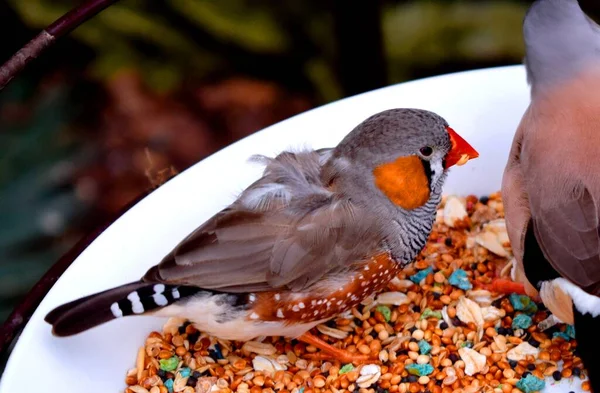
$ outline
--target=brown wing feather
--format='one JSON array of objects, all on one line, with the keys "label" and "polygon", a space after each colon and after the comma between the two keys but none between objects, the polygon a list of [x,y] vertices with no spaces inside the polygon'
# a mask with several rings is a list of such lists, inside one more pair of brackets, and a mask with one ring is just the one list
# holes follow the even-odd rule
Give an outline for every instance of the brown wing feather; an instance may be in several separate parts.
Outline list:
[{"label": "brown wing feather", "polygon": [[506,226],[516,264],[515,275],[514,279],[523,282],[527,294],[533,297],[537,296],[537,291],[533,285],[529,282],[524,272],[523,262],[524,244],[525,235],[531,215],[521,161],[521,151],[523,140],[525,127],[527,123],[529,110],[525,115],[515,134],[508,160],[503,176],[502,183],[502,195],[505,211]]},{"label": "brown wing feather", "polygon": [[376,245],[377,234],[373,220],[348,200],[328,190],[320,183],[319,170],[323,161],[321,152],[295,154],[287,152],[270,161],[263,177],[244,192],[236,202],[210,219],[180,243],[159,265],[148,272],[143,279],[173,284],[194,285],[202,288],[232,292],[265,291],[286,286],[293,290],[303,289],[318,281],[328,272],[345,269]]},{"label": "brown wing feather", "polygon": [[542,250],[553,266],[559,273],[588,292],[595,293],[600,289],[600,257],[599,253],[600,241],[598,234],[598,226],[590,227],[590,220],[597,222],[597,210],[592,198],[588,191],[584,189],[580,196],[570,200],[564,199],[554,206],[546,207],[536,198],[532,198],[532,207],[535,235]]}]

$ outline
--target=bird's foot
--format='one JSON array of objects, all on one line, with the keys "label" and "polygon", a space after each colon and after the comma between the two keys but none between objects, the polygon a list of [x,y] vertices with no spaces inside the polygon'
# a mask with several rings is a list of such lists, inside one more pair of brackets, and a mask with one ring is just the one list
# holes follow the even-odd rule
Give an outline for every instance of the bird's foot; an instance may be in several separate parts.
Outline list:
[{"label": "bird's foot", "polygon": [[522,295],[526,295],[525,287],[523,283],[514,282],[510,280],[499,278],[494,278],[490,284],[481,284],[481,288],[489,291],[499,293],[506,294],[510,294],[514,293]]},{"label": "bird's foot", "polygon": [[339,349],[334,350],[336,351],[322,350],[327,352],[311,353],[303,355],[304,358],[310,360],[329,361],[333,361],[337,360],[344,364],[351,363],[357,365],[369,363],[369,364],[379,362],[379,359],[368,355],[358,354],[343,350]]},{"label": "bird's foot", "polygon": [[298,340],[321,349],[322,352],[306,354],[302,357],[312,360],[338,360],[342,363],[346,364],[347,363],[359,364],[379,362],[379,359],[375,356],[354,353],[341,349],[335,347],[315,336],[307,332],[298,338]]}]

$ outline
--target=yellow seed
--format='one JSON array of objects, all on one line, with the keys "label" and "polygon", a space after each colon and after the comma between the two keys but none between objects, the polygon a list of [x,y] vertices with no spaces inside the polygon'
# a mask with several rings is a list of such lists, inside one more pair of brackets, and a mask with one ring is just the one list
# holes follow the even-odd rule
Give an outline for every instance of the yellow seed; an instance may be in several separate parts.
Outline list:
[{"label": "yellow seed", "polygon": [[452,361],[450,359],[446,358],[440,362],[440,365],[443,367],[447,367],[452,366]]},{"label": "yellow seed", "polygon": [[426,355],[419,355],[417,358],[417,363],[420,364],[425,364],[429,363],[430,357]]},{"label": "yellow seed", "polygon": [[412,333],[412,337],[416,339],[416,340],[420,340],[423,339],[424,335],[424,334],[423,330],[419,329],[417,329]]},{"label": "yellow seed", "polygon": [[431,379],[427,376],[420,376],[418,380],[419,384],[424,385],[428,384],[430,380]]},{"label": "yellow seed", "polygon": [[441,302],[446,305],[450,304],[452,299],[447,295],[442,295],[440,298]]},{"label": "yellow seed", "polygon": [[415,342],[410,342],[408,345],[409,350],[417,352],[419,351],[419,347],[417,343]]},{"label": "yellow seed", "polygon": [[346,374],[349,381],[353,382],[357,380],[359,375],[358,371],[354,370],[352,370]]},{"label": "yellow seed", "polygon": [[445,276],[439,271],[434,274],[434,281],[438,283],[444,283],[445,279]]},{"label": "yellow seed", "polygon": [[265,380],[263,376],[261,375],[257,375],[259,376],[254,377],[252,381],[253,382],[255,386],[260,386],[261,388],[264,384]]},{"label": "yellow seed", "polygon": [[315,387],[320,388],[324,387],[325,385],[325,379],[323,376],[319,375],[313,379],[313,383]]},{"label": "yellow seed", "polygon": [[456,317],[456,308],[454,307],[448,307],[447,312],[449,317],[452,318]]},{"label": "yellow seed", "polygon": [[358,347],[359,352],[361,352],[363,354],[369,354],[371,351],[368,345],[363,344]]},{"label": "yellow seed", "polygon": [[451,255],[447,254],[442,254],[441,258],[442,260],[443,261],[448,263],[453,261],[454,259]]},{"label": "yellow seed", "polygon": [[548,376],[552,375],[556,370],[557,372],[557,367],[553,366],[551,366],[545,369],[547,370],[544,371],[544,375]]}]

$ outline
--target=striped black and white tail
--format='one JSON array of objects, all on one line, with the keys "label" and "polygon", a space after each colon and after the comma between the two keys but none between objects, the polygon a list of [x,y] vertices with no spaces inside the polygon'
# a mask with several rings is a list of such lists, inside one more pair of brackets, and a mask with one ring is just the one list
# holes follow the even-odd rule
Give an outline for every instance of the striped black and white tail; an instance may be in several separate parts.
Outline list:
[{"label": "striped black and white tail", "polygon": [[114,319],[130,315],[139,315],[153,311],[171,304],[181,299],[192,295],[198,292],[198,288],[183,286],[175,286],[138,281],[72,301],[56,308],[46,315],[45,320],[53,326],[53,335],[61,337],[74,335]]}]

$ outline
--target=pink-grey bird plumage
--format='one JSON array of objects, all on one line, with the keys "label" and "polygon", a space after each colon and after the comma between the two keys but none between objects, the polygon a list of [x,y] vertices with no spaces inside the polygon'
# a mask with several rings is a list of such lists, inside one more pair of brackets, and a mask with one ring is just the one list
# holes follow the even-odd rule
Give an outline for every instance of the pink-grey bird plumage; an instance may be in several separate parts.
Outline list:
[{"label": "pink-grey bird plumage", "polygon": [[[515,135],[504,174],[502,186],[507,228],[516,260],[516,277],[525,282],[528,293],[541,296],[547,307],[565,322],[574,324],[585,364],[591,372],[598,372],[600,367],[593,354],[600,350],[599,340],[593,337],[600,327],[600,267],[599,203],[600,199],[600,28],[584,14],[576,0],[538,0],[532,5],[525,18],[523,28],[526,50],[525,62],[528,80],[531,86],[531,102],[523,116]],[[592,385],[599,391],[600,381],[592,377]]]}]

